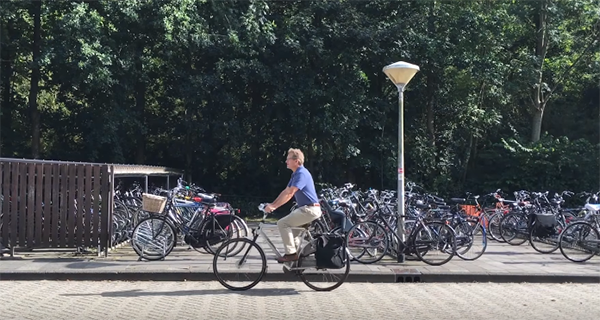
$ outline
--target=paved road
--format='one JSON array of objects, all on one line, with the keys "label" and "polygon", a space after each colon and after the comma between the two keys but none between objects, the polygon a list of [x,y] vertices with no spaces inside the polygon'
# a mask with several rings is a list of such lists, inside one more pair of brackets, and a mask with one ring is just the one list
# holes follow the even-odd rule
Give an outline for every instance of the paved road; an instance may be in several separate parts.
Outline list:
[{"label": "paved road", "polygon": [[313,292],[301,283],[262,283],[253,289],[239,293],[225,290],[216,282],[89,282],[15,281],[11,282],[0,282],[0,316],[3,320],[16,319],[96,319],[100,320],[111,319],[209,319],[213,320],[276,319],[396,319],[519,319],[537,320],[597,319],[600,314],[600,284],[559,284],[425,283],[399,284],[347,283],[334,292]]}]

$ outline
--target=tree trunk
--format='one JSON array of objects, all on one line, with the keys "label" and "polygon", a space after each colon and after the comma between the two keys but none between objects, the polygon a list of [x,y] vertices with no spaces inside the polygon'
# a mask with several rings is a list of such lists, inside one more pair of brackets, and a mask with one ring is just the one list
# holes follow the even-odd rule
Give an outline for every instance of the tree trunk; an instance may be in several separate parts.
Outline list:
[{"label": "tree trunk", "polygon": [[469,138],[469,144],[465,154],[465,157],[463,169],[463,174],[461,178],[461,185],[464,190],[465,183],[467,178],[470,160],[472,156],[473,152],[473,146],[474,138],[472,134],[471,134]]},{"label": "tree trunk", "polygon": [[0,33],[0,45],[2,48],[0,54],[0,105],[0,155],[5,154],[7,149],[12,151],[11,138],[7,139],[7,134],[12,133],[11,127],[12,125],[12,102],[11,81],[12,69],[11,48],[13,29],[12,20],[10,19],[6,22],[6,27],[4,29],[0,20],[0,28],[2,29]]},{"label": "tree trunk", "polygon": [[384,178],[385,164],[387,161],[387,154],[384,155],[384,150],[387,151],[387,149],[385,148],[381,148],[381,145],[384,145],[385,129],[385,121],[383,121],[383,124],[381,133],[380,144],[379,149],[380,147],[380,164],[379,162],[380,169],[380,173],[381,183],[380,190],[384,190],[384,185],[385,183]]},{"label": "tree trunk", "polygon": [[540,5],[538,20],[536,27],[537,40],[536,47],[536,56],[539,62],[538,75],[537,83],[532,90],[532,112],[533,114],[531,132],[531,139],[533,143],[539,141],[541,134],[541,128],[543,117],[544,109],[547,99],[544,95],[542,87],[543,83],[543,75],[544,61],[548,48],[548,13],[548,0],[543,0]]},{"label": "tree trunk", "polygon": [[[190,106],[190,103],[186,103],[184,114],[184,126],[185,130],[184,135],[185,146],[189,146],[193,145],[192,140],[192,136],[191,129],[192,131],[193,113],[189,110],[192,110],[192,106]],[[194,175],[193,159],[193,155],[195,148],[184,147],[184,155],[185,161],[184,168],[186,175],[185,179],[191,181],[192,176]]]},{"label": "tree trunk", "polygon": [[142,58],[143,52],[143,45],[139,45],[136,51],[136,69],[137,77],[135,87],[135,95],[136,99],[135,114],[137,114],[142,127],[138,128],[135,156],[135,162],[138,164],[144,164],[146,160],[145,158],[146,140],[145,134],[146,130],[145,112],[146,98],[145,94],[146,92],[146,85],[144,77],[143,64]]},{"label": "tree trunk", "polygon": [[[434,82],[431,75],[428,75],[427,78],[428,87],[428,91],[430,92],[427,104],[427,129],[429,137],[434,148],[436,144],[435,137],[435,120],[434,107],[435,103],[434,98],[435,94],[435,90],[433,90]],[[430,84],[433,87],[429,87]]]},{"label": "tree trunk", "polygon": [[543,115],[544,109],[545,108],[541,107],[537,109],[534,109],[532,117],[532,133],[531,138],[532,142],[536,142],[540,140]]},{"label": "tree trunk", "polygon": [[40,113],[38,108],[37,99],[39,91],[40,69],[40,58],[41,36],[41,9],[42,1],[32,1],[33,6],[31,12],[34,23],[33,38],[33,44],[32,53],[33,57],[31,73],[31,78],[29,98],[29,107],[31,119],[32,130],[31,153],[32,158],[36,159],[39,158],[40,152]]},{"label": "tree trunk", "polygon": [[[435,116],[434,111],[436,91],[436,79],[434,78],[435,70],[433,70],[433,66],[430,66],[431,68],[427,75],[427,89],[428,93],[427,112],[427,128],[430,140],[433,146],[435,147]],[[435,23],[436,19],[435,11],[436,3],[437,2],[433,1],[429,8],[427,32],[430,37],[434,37],[436,31],[436,27]]]},{"label": "tree trunk", "polygon": [[[305,150],[305,162],[308,162],[314,164],[313,157],[314,152],[313,151],[314,146],[313,142],[313,138],[311,134],[311,130],[313,130],[312,122],[313,122],[312,114],[310,110],[307,110],[308,121],[305,123],[307,124],[306,129],[306,144],[304,147],[300,146],[298,147]],[[311,168],[314,172],[314,166],[311,166]]]},{"label": "tree trunk", "polygon": [[[190,110],[193,108],[187,102],[185,112],[185,146],[193,146],[192,139],[192,121],[193,121],[192,117],[192,113]],[[185,150],[185,166],[184,164],[186,174],[188,175],[186,179],[190,181],[194,173],[193,159],[193,155],[195,148],[187,147]]]}]

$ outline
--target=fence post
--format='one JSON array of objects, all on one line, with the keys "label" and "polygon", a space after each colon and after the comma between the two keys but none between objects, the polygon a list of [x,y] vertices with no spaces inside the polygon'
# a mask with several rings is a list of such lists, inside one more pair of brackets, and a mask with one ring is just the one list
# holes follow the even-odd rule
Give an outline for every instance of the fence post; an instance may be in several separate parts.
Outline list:
[{"label": "fence post", "polygon": [[112,231],[113,226],[113,222],[114,216],[113,218],[114,202],[114,166],[110,166],[109,176],[108,209],[108,233],[107,242],[105,246],[105,250],[104,255],[105,259],[108,255],[108,249],[112,247],[112,241],[113,229]]}]

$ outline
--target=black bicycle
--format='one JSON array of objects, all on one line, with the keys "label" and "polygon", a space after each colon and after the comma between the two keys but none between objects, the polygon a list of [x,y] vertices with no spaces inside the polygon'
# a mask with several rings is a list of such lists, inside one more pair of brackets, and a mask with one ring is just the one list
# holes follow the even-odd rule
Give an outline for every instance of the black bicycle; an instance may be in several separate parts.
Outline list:
[{"label": "black bicycle", "polygon": [[184,241],[194,249],[200,252],[204,250],[209,253],[214,254],[217,248],[224,242],[232,238],[243,237],[248,234],[248,229],[244,220],[234,214],[231,209],[218,207],[218,203],[196,204],[196,208],[191,215],[186,217],[182,213],[187,211],[180,209],[186,206],[191,206],[195,201],[177,199],[177,194],[185,187],[179,186],[167,192],[167,197],[148,194],[143,194],[143,203],[144,211],[150,212],[151,216],[140,221],[134,229],[131,241],[132,247],[141,259],[152,260],[160,260],[169,255],[177,243],[179,232]]},{"label": "black bicycle", "polygon": [[[218,281],[226,288],[237,291],[250,289],[259,283],[267,272],[267,259],[264,251],[257,241],[261,234],[277,257],[283,256],[269,238],[265,231],[271,224],[264,222],[267,215],[265,210],[266,204],[260,204],[259,209],[264,213],[262,221],[258,226],[252,230],[252,238],[242,238],[232,239],[224,243],[217,251],[213,259],[213,271]],[[284,272],[295,274],[310,288],[317,291],[331,291],[342,285],[347,278],[350,270],[350,264],[349,253],[345,245],[343,236],[337,237],[337,244],[330,244],[330,249],[335,249],[339,253],[338,260],[334,259],[328,262],[337,261],[336,265],[321,266],[318,257],[319,253],[317,241],[307,229],[308,225],[292,229],[298,232],[298,237],[301,241],[298,245],[299,260],[283,263]]]}]

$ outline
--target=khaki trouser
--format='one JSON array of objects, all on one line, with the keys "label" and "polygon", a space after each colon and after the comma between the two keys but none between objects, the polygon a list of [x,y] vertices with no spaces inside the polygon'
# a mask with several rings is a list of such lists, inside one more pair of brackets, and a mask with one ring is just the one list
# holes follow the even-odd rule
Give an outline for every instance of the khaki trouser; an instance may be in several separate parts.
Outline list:
[{"label": "khaki trouser", "polygon": [[292,254],[296,253],[298,244],[300,239],[297,238],[301,230],[293,230],[290,228],[303,226],[317,219],[322,216],[321,208],[317,206],[304,206],[296,209],[286,216],[277,222],[283,243],[284,244],[285,254]]}]

